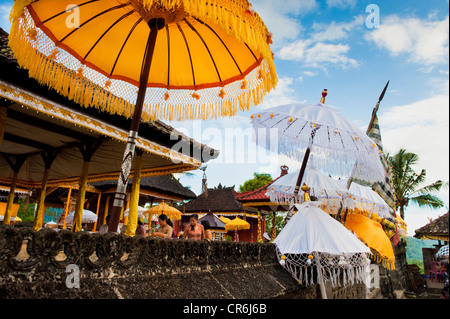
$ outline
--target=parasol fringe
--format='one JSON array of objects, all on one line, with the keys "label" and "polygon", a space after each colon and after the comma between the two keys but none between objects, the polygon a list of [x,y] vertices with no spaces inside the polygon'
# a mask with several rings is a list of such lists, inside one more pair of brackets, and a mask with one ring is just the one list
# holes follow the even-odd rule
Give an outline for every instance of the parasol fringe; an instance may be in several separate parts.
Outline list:
[{"label": "parasol fringe", "polygon": [[[223,87],[199,90],[200,101],[195,100],[182,106],[176,102],[190,100],[183,95],[171,102],[156,102],[145,105],[142,117],[143,121],[162,119],[173,121],[179,121],[189,119],[199,119],[203,120],[235,116],[238,110],[247,111],[251,106],[260,104],[264,96],[276,86],[278,80],[269,45],[267,45],[267,29],[263,22],[256,13],[252,14],[247,13],[248,7],[248,1],[240,0],[225,4],[217,0],[194,0],[190,1],[178,0],[140,0],[146,8],[156,3],[170,10],[182,4],[187,14],[204,17],[205,23],[210,19],[240,41],[244,42],[251,48],[261,53],[263,59],[260,65],[247,75],[245,80],[254,84],[251,89],[237,89],[241,84],[232,83]],[[34,78],[41,84],[49,87],[84,107],[92,107],[113,114],[118,114],[129,118],[133,115],[134,102],[113,94],[100,85],[93,82],[83,76],[93,70],[85,66],[81,66],[79,70],[71,70],[55,61],[55,54],[40,52],[33,46],[40,40],[48,40],[43,32],[37,29],[33,21],[25,7],[33,2],[33,0],[17,0],[14,4],[9,17],[12,22],[9,39],[9,43],[19,64],[29,70],[30,77]],[[224,98],[214,102],[221,88],[225,91]],[[28,30],[33,30],[33,37],[29,36]],[[63,50],[59,49],[58,54],[62,54]],[[186,95],[193,94],[186,90]],[[164,99],[163,91],[160,98]]]}]

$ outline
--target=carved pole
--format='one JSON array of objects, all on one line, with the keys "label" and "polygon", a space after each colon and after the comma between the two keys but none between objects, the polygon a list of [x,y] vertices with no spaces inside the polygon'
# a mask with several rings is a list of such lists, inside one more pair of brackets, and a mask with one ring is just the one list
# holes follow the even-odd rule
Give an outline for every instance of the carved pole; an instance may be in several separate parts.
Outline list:
[{"label": "carved pole", "polygon": [[163,28],[165,24],[165,20],[161,18],[154,18],[149,21],[150,33],[147,43],[143,66],[140,77],[140,84],[132,121],[121,167],[121,172],[119,178],[111,212],[111,217],[108,232],[117,232],[117,228],[119,223],[120,214],[125,200],[129,174],[130,173],[135,150],[135,146],[144,102],[147,85],[153,54],[158,32],[159,29]]},{"label": "carved pole", "polygon": [[143,150],[136,150],[136,155],[135,167],[132,186],[129,204],[128,221],[126,230],[125,234],[129,236],[135,236],[136,231],[137,227],[138,215],[139,200],[140,184],[141,176],[142,160]]},{"label": "carved pole", "polygon": [[37,231],[42,227],[45,213],[45,201],[48,179],[49,175],[51,166],[57,155],[57,150],[51,150],[41,154],[44,161],[45,168],[44,173],[43,179],[41,185],[41,192],[39,197],[37,210],[33,224],[33,228]]},{"label": "carved pole", "polygon": [[26,159],[26,157],[24,156],[17,156],[14,164],[11,159],[7,155],[3,155],[5,159],[8,163],[13,171],[13,176],[10,188],[10,191],[7,200],[3,223],[5,225],[9,225],[10,223],[12,208],[14,200],[15,194],[15,190],[18,178],[18,174],[22,166]]}]

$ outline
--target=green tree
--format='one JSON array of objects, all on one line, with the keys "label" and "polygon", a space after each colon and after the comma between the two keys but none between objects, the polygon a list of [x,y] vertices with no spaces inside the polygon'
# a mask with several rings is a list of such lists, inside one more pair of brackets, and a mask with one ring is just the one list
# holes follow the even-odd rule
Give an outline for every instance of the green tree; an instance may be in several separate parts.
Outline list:
[{"label": "green tree", "polygon": [[438,192],[443,187],[448,187],[448,183],[439,180],[429,185],[420,187],[425,182],[426,176],[426,170],[424,169],[418,174],[413,170],[412,166],[417,164],[419,160],[418,154],[408,152],[404,149],[401,149],[397,154],[388,157],[388,162],[391,169],[391,178],[393,186],[393,190],[396,200],[396,208],[400,210],[400,215],[404,220],[404,212],[410,201],[420,207],[425,207],[434,209],[438,209],[444,207],[444,202],[432,193]]},{"label": "green tree", "polygon": [[243,192],[252,191],[264,186],[271,182],[273,180],[270,174],[262,173],[260,174],[255,172],[254,174],[254,178],[251,179],[246,181],[243,185],[240,185],[239,190],[239,192]]},{"label": "green tree", "polygon": [[18,202],[20,205],[18,211],[17,216],[21,218],[23,222],[30,222],[34,221],[35,204],[27,203],[25,199],[21,198],[19,198]]}]

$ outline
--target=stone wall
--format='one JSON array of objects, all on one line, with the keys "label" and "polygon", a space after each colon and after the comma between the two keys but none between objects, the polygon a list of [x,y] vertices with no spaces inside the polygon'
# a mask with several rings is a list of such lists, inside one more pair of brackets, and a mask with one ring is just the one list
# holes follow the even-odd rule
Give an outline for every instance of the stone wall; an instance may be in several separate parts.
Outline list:
[{"label": "stone wall", "polygon": [[[37,232],[30,228],[17,229],[1,225],[0,230],[0,298],[162,298],[166,299],[175,298],[261,299],[290,297],[303,299],[310,298],[320,298],[317,287],[302,288],[278,263],[273,244],[213,241],[173,240],[123,236],[112,234],[101,235],[97,233],[58,231],[44,229]],[[355,293],[358,289],[346,289],[351,295],[340,293],[340,297],[364,298]],[[79,289],[75,278],[79,269]]]}]

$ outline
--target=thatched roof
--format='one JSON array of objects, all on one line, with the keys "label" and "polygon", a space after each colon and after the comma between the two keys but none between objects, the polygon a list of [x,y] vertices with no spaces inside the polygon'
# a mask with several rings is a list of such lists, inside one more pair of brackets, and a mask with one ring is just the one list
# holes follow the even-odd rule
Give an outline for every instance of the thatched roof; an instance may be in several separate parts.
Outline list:
[{"label": "thatched roof", "polygon": [[449,241],[449,212],[448,212],[442,216],[435,219],[431,222],[420,228],[415,230],[415,234],[414,237],[424,239],[431,239]]}]

